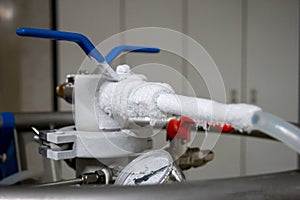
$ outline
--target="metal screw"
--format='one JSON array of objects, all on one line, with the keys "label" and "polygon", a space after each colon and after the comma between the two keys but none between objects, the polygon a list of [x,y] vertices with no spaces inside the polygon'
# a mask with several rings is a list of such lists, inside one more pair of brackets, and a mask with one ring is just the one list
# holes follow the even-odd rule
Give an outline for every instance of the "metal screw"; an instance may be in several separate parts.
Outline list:
[{"label": "metal screw", "polygon": [[7,159],[7,156],[4,152],[1,156],[0,154],[0,161],[3,163],[5,163]]}]

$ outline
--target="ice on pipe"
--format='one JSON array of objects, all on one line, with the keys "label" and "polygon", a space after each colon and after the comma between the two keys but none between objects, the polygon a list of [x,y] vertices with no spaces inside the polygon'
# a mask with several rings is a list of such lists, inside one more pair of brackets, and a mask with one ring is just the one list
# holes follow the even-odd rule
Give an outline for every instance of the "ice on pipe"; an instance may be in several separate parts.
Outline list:
[{"label": "ice on pipe", "polygon": [[223,124],[225,123],[231,125],[236,129],[243,131],[250,131],[252,126],[251,119],[255,112],[261,110],[259,107],[253,105],[243,104],[222,104],[211,100],[184,96],[175,94],[174,91],[170,85],[164,83],[148,82],[145,76],[131,73],[129,65],[122,65],[117,68],[118,75],[121,75],[121,79],[117,82],[107,81],[102,84],[98,94],[97,95],[100,107],[104,112],[113,117],[116,121],[125,123],[128,118],[133,117],[148,117],[151,119],[162,119],[171,114],[188,117],[196,121],[201,126],[206,127],[207,122],[211,124]]},{"label": "ice on pipe", "polygon": [[284,142],[300,154],[300,130],[296,127],[279,118],[263,112],[260,108],[254,105],[244,104],[223,104],[212,100],[185,96],[175,94],[171,86],[167,84],[148,82],[145,76],[133,74],[128,66],[121,66],[117,71],[120,78],[118,82],[108,80],[99,85],[101,89],[97,90],[96,97],[99,103],[101,111],[105,112],[121,125],[130,117],[148,117],[155,120],[165,118],[170,114],[189,117],[205,128],[208,124],[221,124],[225,123],[231,125],[236,129],[249,132],[254,129],[261,130],[267,133],[271,136]]},{"label": "ice on pipe", "polygon": [[[119,122],[122,127],[122,122],[125,123],[128,118],[133,117],[148,117],[152,119],[162,119],[167,117],[167,113],[164,112],[159,109],[156,102],[158,97],[162,94],[174,93],[173,89],[167,84],[163,83],[151,82],[147,82],[145,77],[141,75],[132,74],[124,75],[123,73],[122,79],[118,82],[112,82],[108,81],[103,83],[97,95],[97,99],[99,102],[100,108]],[[122,73],[124,72],[122,69]]]},{"label": "ice on pipe", "polygon": [[130,74],[131,70],[130,66],[126,64],[122,64],[124,65],[118,65],[116,69],[117,74],[122,75],[126,75]]},{"label": "ice on pipe", "polygon": [[185,116],[191,118],[195,120],[199,120],[206,123],[207,122],[211,124],[217,123],[225,123],[231,125],[236,129],[243,131],[251,131],[252,123],[251,119],[255,112],[262,109],[254,105],[244,104],[222,104],[212,100],[199,98],[189,97],[173,94],[161,94],[157,100],[157,107],[164,112],[179,115]]}]

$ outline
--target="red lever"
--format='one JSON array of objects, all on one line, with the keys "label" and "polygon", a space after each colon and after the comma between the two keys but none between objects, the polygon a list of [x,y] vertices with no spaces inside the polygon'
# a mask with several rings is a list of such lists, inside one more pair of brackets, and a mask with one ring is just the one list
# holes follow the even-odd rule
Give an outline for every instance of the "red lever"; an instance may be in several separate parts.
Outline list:
[{"label": "red lever", "polygon": [[174,119],[170,120],[168,124],[166,129],[167,131],[167,140],[171,140],[175,138],[178,139],[183,139],[189,141],[190,141],[190,139],[191,125],[196,123],[191,119],[186,117],[181,117],[180,120],[176,120]]}]

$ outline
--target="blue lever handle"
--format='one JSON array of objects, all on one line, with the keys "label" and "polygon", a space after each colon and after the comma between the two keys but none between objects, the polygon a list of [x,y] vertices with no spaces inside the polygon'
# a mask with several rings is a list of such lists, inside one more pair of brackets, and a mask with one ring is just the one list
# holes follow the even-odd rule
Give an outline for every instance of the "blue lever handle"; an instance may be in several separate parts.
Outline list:
[{"label": "blue lever handle", "polygon": [[100,53],[90,41],[87,37],[83,35],[78,33],[49,30],[48,30],[33,28],[20,28],[16,30],[17,35],[22,36],[51,39],[56,40],[60,40],[69,41],[77,43],[88,56],[93,58],[100,63],[106,62],[109,64],[122,52],[130,51],[131,52],[157,53],[161,50],[157,48],[137,46],[129,46],[125,45],[116,47],[111,50],[105,58]]},{"label": "blue lever handle", "polygon": [[159,53],[160,51],[160,49],[158,48],[147,47],[137,46],[130,46],[124,45],[122,46],[118,46],[114,48],[106,55],[105,59],[108,64],[109,64],[122,52],[136,52],[153,53]]},{"label": "blue lever handle", "polygon": [[100,63],[103,63],[105,60],[103,56],[101,54],[90,41],[87,37],[83,35],[78,33],[49,30],[40,29],[34,28],[21,28],[16,30],[16,33],[20,36],[26,36],[40,38],[45,38],[49,39],[58,40],[71,41],[77,43],[88,56],[93,58]]}]

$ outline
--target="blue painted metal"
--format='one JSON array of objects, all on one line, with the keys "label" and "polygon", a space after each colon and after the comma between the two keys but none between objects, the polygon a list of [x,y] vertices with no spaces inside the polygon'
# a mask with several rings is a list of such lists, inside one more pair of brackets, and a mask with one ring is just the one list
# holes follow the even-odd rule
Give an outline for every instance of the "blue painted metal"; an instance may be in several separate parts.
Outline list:
[{"label": "blue painted metal", "polygon": [[103,56],[101,54],[90,41],[87,37],[83,35],[78,33],[68,32],[49,30],[40,29],[34,28],[21,28],[16,30],[16,33],[20,36],[26,36],[40,38],[45,38],[49,39],[58,40],[69,41],[77,43],[88,56],[93,58],[100,63],[103,63],[105,60]]},{"label": "blue painted metal", "polygon": [[83,35],[78,33],[49,30],[48,30],[33,28],[20,28],[16,30],[17,35],[22,36],[34,37],[39,38],[43,38],[57,40],[69,41],[77,43],[88,56],[94,58],[97,62],[102,63],[106,61],[109,65],[121,52],[137,52],[152,53],[156,53],[160,52],[160,49],[156,48],[149,47],[135,46],[130,46],[124,45],[113,48],[108,54],[105,58],[100,53],[90,41],[87,37]]},{"label": "blue painted metal", "polygon": [[133,46],[121,45],[123,46],[118,46],[114,48],[106,55],[105,59],[108,64],[109,64],[122,52],[135,52],[152,53],[159,53],[160,51],[160,49],[158,48],[147,47],[139,46]]},{"label": "blue painted metal", "polygon": [[0,180],[18,172],[18,165],[17,161],[16,152],[15,144],[14,140],[10,140],[12,141],[8,141],[8,145],[9,144],[7,151],[6,149],[6,157],[7,157],[5,162],[4,163],[0,163]]},{"label": "blue painted metal", "polygon": [[0,162],[0,180],[8,176],[17,172],[18,170],[14,140],[14,130],[15,122],[13,113],[7,112],[1,112],[0,114],[2,121],[2,125],[0,133],[0,155],[6,154],[6,161],[3,163]]},{"label": "blue painted metal", "polygon": [[8,141],[9,141],[13,138],[14,124],[14,116],[12,113],[8,112],[1,112],[0,114],[2,121],[2,126],[0,134],[0,154],[5,153],[9,145]]}]

